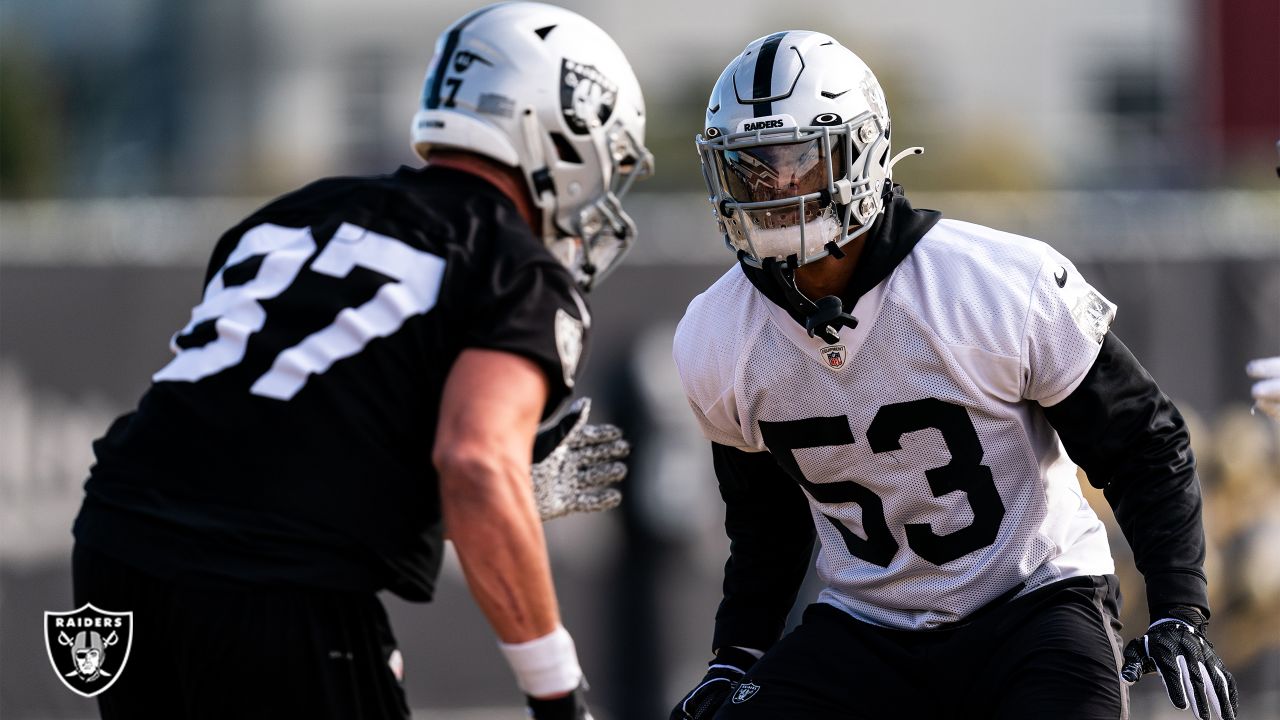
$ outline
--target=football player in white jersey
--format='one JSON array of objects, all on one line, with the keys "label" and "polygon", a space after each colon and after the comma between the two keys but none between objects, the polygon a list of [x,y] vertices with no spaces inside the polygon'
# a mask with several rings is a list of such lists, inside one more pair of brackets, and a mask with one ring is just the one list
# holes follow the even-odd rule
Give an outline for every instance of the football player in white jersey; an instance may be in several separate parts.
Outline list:
[{"label": "football player in white jersey", "polygon": [[[919,148],[892,155],[890,114],[876,77],[857,56],[823,33],[792,31],[757,39],[730,63],[714,87],[697,144],[719,227],[739,263],[692,302],[676,333],[674,355],[688,400],[712,448],[731,542],[708,674],[672,711],[672,718],[1116,718],[1128,716],[1126,683],[1159,671],[1173,703],[1203,718],[1236,716],[1236,687],[1203,633],[1208,615],[1200,489],[1183,419],[1110,328],[1116,308],[1063,256],[1044,243],[915,209],[890,178],[894,162]],[[1081,495],[1076,466],[1108,497],[1145,579],[1152,625],[1124,649],[1117,634],[1119,593],[1104,527]],[[817,572],[826,586],[795,632],[779,639],[817,537]]]}]

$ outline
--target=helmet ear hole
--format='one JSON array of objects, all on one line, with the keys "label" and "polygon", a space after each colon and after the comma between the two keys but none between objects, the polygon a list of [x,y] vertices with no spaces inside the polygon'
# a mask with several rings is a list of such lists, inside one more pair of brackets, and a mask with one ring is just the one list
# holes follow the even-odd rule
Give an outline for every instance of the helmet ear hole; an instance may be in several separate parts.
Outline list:
[{"label": "helmet ear hole", "polygon": [[552,132],[550,135],[559,158],[563,162],[575,164],[582,164],[581,156],[578,153],[568,141],[562,133]]}]

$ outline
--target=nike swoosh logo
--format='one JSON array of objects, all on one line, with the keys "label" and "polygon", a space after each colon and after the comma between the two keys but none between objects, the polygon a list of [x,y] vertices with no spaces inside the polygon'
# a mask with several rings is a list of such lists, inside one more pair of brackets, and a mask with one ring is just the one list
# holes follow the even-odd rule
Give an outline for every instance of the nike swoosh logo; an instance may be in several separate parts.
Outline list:
[{"label": "nike swoosh logo", "polygon": [[1055,273],[1054,278],[1059,288],[1064,288],[1066,283],[1068,274],[1065,267],[1060,267],[1058,272]]},{"label": "nike swoosh logo", "polygon": [[834,92],[822,91],[821,95],[829,99],[834,99],[838,98],[849,91],[847,88],[845,91],[838,92]]}]

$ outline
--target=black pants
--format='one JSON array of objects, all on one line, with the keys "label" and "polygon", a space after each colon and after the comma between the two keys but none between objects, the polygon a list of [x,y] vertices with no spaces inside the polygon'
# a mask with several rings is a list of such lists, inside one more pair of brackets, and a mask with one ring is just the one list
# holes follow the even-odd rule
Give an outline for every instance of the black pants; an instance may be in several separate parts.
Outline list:
[{"label": "black pants", "polygon": [[396,645],[385,611],[376,595],[230,585],[186,586],[157,579],[78,544],[73,555],[75,605],[91,602],[100,609],[133,612],[134,634],[128,660],[114,686],[98,696],[103,720],[189,719],[246,720],[261,718],[407,719],[410,715],[405,695],[388,662]]},{"label": "black pants", "polygon": [[910,718],[958,718],[1062,720],[1112,720],[1129,717],[1127,691],[1119,677],[1121,658],[1118,585],[1115,576],[1066,579],[978,613],[962,624],[944,629],[915,632],[892,630],[863,623],[827,604],[810,605],[801,625],[772,648],[750,671],[735,697],[717,712],[716,720],[823,718],[857,719]]}]

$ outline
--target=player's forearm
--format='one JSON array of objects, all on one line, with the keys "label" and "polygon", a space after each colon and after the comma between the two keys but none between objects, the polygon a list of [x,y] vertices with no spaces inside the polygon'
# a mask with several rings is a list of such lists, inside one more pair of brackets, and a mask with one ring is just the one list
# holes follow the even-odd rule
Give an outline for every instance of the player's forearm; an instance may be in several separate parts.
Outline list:
[{"label": "player's forearm", "polygon": [[725,529],[731,542],[730,555],[725,567],[723,599],[717,611],[713,647],[739,646],[767,650],[779,637],[809,565],[815,535],[807,501],[801,489],[786,475],[768,453],[749,453],[713,443],[713,459],[722,497],[726,504]]},{"label": "player's forearm", "polygon": [[558,627],[558,614],[540,521],[534,507],[529,466],[537,424],[548,396],[546,378],[532,361],[510,353],[472,348],[464,351],[453,364],[443,394],[432,459],[437,472],[445,528],[456,549],[472,593],[503,643],[519,643],[546,635]]},{"label": "player's forearm", "polygon": [[501,641],[505,643],[521,643],[546,635],[558,628],[560,620],[541,523],[533,504],[527,463],[506,462],[490,457],[458,457],[445,459],[441,464],[442,509],[447,530],[456,550],[471,593]]},{"label": "player's forearm", "polygon": [[1207,591],[1203,569],[1205,550],[1200,489],[1186,426],[1179,412],[1118,338],[1108,332],[1096,363],[1077,389],[1063,401],[1044,410],[1073,460],[1087,472],[1090,483],[1103,490],[1133,551],[1136,565],[1146,580],[1149,606],[1156,615],[1159,607],[1182,604],[1197,606],[1207,611]]},{"label": "player's forearm", "polygon": [[[725,568],[722,600],[717,610],[713,639],[713,649],[735,646],[764,650],[772,646],[781,635],[785,622],[805,576],[811,557],[813,539],[811,525],[807,536],[796,542],[780,542],[777,537],[768,538],[764,532],[745,542],[741,534],[731,538],[732,551]],[[765,543],[771,541],[776,547],[766,548]]]}]

